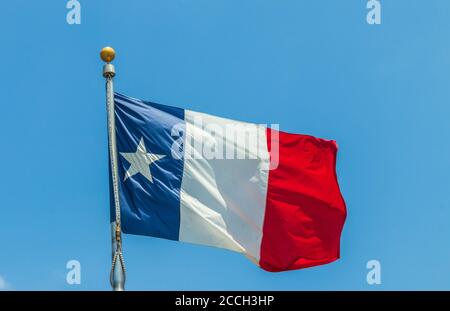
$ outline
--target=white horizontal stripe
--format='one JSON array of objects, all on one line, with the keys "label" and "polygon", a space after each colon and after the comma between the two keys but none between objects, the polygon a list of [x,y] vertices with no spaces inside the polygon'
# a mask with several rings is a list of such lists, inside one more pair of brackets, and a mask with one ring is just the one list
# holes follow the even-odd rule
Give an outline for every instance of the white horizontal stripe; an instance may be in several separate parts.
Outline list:
[{"label": "white horizontal stripe", "polygon": [[[263,169],[268,167],[269,158],[266,139],[266,128],[262,126],[225,119],[186,110],[185,115],[186,128],[184,149],[185,159],[183,177],[180,196],[180,227],[179,240],[187,242],[224,248],[244,253],[257,263],[259,259],[266,199],[268,176],[268,171]],[[247,126],[246,135],[257,138],[257,142],[248,140],[241,136],[236,139],[225,135],[230,126]],[[216,159],[219,153],[224,156],[233,154],[234,149],[235,159]],[[216,154],[215,158],[211,158],[211,153]],[[200,117],[203,124],[198,123]],[[241,130],[238,135],[242,134]]]}]

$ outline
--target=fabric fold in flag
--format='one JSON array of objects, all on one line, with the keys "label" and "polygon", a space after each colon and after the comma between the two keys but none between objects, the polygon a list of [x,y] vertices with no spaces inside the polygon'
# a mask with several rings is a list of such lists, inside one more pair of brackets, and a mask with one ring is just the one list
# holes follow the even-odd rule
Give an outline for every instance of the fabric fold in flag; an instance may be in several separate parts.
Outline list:
[{"label": "fabric fold in flag", "polygon": [[335,171],[337,147],[335,142],[306,135],[284,133],[261,125],[222,118],[206,114],[136,99],[115,93],[115,109],[119,175],[120,179],[119,190],[121,209],[121,223],[123,232],[223,248],[242,253],[266,271],[281,271],[304,268],[331,262],[339,258],[340,238],[346,215],[346,207],[339,188]]}]

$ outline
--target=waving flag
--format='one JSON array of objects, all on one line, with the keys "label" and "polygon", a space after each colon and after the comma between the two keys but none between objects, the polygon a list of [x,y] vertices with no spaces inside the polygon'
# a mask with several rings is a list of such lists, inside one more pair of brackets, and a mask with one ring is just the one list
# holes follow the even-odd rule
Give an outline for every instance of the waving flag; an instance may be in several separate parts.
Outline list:
[{"label": "waving flag", "polygon": [[310,136],[286,133],[255,124],[235,121],[192,111],[139,100],[115,93],[116,132],[120,183],[121,223],[124,233],[150,236],[223,248],[243,253],[260,267],[268,271],[280,271],[303,268],[331,262],[339,258],[340,237],[346,215],[345,204],[340,192],[335,172],[337,147],[334,141],[324,140]]}]

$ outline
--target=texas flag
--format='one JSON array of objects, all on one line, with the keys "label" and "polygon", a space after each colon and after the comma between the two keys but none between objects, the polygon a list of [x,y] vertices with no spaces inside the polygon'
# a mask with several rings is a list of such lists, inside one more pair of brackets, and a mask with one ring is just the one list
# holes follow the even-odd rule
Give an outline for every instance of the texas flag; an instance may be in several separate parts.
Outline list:
[{"label": "texas flag", "polygon": [[286,133],[257,124],[241,122],[183,109],[141,100],[115,93],[115,109],[121,215],[121,225],[124,233],[142,235],[218,247],[242,253],[263,269],[273,272],[304,268],[331,262],[339,258],[341,233],[346,216],[346,207],[338,185],[335,170],[337,147],[335,142],[306,135]]}]

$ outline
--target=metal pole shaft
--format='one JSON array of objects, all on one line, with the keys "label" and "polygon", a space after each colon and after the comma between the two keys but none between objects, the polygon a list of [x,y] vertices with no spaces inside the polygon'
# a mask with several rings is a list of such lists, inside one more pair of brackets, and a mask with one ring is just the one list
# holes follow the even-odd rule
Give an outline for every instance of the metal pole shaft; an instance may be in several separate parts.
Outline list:
[{"label": "metal pole shaft", "polygon": [[103,75],[106,79],[106,88],[108,123],[108,140],[112,179],[113,187],[113,191],[116,220],[111,223],[112,258],[112,269],[110,277],[111,286],[114,291],[123,291],[125,283],[125,270],[122,253],[121,242],[120,219],[120,209],[118,177],[118,170],[117,163],[118,160],[116,144],[114,100],[113,79],[115,75],[115,70],[113,64],[108,63],[103,66]]},{"label": "metal pole shaft", "polygon": [[122,262],[119,257],[116,257],[116,252],[118,245],[117,246],[116,233],[115,235],[116,229],[116,223],[114,220],[111,224],[111,231],[112,253],[112,258],[113,264],[111,274],[111,285],[113,291],[124,291],[125,281],[124,267]]}]

